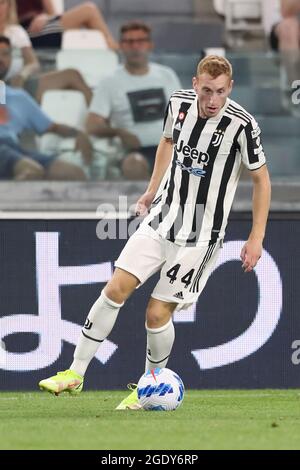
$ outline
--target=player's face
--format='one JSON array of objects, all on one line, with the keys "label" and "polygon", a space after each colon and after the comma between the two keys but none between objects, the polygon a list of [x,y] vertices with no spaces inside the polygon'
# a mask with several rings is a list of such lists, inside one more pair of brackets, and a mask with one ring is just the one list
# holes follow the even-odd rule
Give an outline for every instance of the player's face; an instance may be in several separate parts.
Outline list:
[{"label": "player's face", "polygon": [[4,79],[9,69],[11,62],[11,50],[9,46],[5,43],[0,43],[0,79]]},{"label": "player's face", "polygon": [[205,73],[193,78],[193,86],[198,96],[199,106],[199,110],[200,116],[210,118],[216,116],[224,105],[228,96],[229,96],[232,90],[233,82],[227,75],[223,74],[215,78],[206,73]]},{"label": "player's face", "polygon": [[142,30],[134,30],[123,33],[120,44],[121,45],[121,49],[125,57],[127,64],[132,66],[136,66],[143,65],[148,62],[148,58],[149,54],[153,47],[153,44],[150,37],[148,33]]}]

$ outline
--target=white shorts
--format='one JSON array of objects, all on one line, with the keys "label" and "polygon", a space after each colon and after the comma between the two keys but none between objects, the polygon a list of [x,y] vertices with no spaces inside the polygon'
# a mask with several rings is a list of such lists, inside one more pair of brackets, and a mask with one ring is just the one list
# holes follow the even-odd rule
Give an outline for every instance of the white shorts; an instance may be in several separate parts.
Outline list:
[{"label": "white shorts", "polygon": [[177,245],[161,237],[149,226],[149,233],[145,233],[145,230],[137,230],[130,238],[115,263],[115,267],[122,269],[132,274],[140,281],[140,285],[146,282],[156,272],[160,271],[160,278],[151,295],[153,298],[167,302],[173,302],[178,304],[176,310],[180,310],[188,308],[197,300],[204,287],[217,260],[218,254],[223,241],[221,240],[212,245],[203,247],[185,247]]}]

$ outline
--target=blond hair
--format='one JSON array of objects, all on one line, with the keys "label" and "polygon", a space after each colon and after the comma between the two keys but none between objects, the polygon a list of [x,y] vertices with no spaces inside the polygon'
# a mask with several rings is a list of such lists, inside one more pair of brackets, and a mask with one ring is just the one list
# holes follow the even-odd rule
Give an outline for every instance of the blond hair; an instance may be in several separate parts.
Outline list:
[{"label": "blond hair", "polygon": [[197,67],[197,76],[202,75],[200,74],[206,73],[213,77],[214,79],[223,74],[227,75],[231,81],[233,72],[231,63],[225,58],[220,56],[213,55],[209,55],[200,61]]},{"label": "blond hair", "polygon": [[19,23],[18,18],[16,5],[16,1],[14,0],[7,0],[8,4],[8,12],[6,22],[7,20],[7,24],[17,24]]}]

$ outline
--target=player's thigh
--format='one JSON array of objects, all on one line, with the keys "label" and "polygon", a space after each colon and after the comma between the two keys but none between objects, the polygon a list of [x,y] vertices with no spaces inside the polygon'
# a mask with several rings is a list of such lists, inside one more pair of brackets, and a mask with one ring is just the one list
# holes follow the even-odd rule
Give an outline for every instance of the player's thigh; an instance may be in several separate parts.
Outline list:
[{"label": "player's thigh", "polygon": [[160,278],[152,294],[153,298],[167,302],[177,302],[177,310],[184,308],[196,302],[205,285],[214,266],[217,260],[220,247],[220,242],[206,247],[181,247],[174,245],[169,247],[166,262],[162,268]]},{"label": "player's thigh", "polygon": [[[139,229],[130,237],[115,264],[115,267],[119,268],[132,274],[139,280],[139,284],[143,284],[145,282],[154,274],[159,271],[164,263],[166,258],[164,245],[164,241],[160,237],[156,236],[154,231],[149,226],[149,233]],[[152,232],[152,236],[148,235]]]},{"label": "player's thigh", "polygon": [[117,303],[121,303],[125,302],[135,289],[136,289],[140,282],[138,278],[134,275],[127,271],[119,268],[116,268],[111,279],[107,284],[104,289],[105,294],[112,300]]}]

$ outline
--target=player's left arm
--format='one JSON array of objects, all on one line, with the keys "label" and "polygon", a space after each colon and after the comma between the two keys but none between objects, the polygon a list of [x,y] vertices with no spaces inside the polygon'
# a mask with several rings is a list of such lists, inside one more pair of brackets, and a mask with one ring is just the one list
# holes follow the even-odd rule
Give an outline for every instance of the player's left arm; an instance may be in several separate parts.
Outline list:
[{"label": "player's left arm", "polygon": [[253,185],[252,211],[253,217],[252,228],[248,239],[241,251],[241,259],[243,263],[242,267],[245,272],[251,272],[256,265],[260,258],[262,253],[263,245],[271,198],[271,185],[268,170],[266,165],[263,165],[262,167],[256,170],[250,171],[252,177]]},{"label": "player's left arm", "polygon": [[266,159],[261,139],[261,131],[256,120],[252,117],[250,122],[245,126],[238,139],[242,160],[244,165],[249,170],[253,183],[253,190],[252,209],[253,217],[252,228],[247,241],[242,249],[241,254],[242,266],[245,272],[251,272],[256,265],[262,254],[263,244],[270,205],[271,191],[271,187],[269,175],[266,163]]}]

